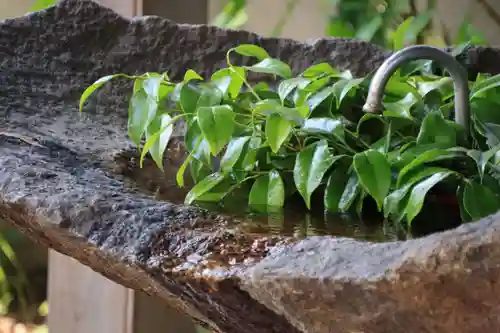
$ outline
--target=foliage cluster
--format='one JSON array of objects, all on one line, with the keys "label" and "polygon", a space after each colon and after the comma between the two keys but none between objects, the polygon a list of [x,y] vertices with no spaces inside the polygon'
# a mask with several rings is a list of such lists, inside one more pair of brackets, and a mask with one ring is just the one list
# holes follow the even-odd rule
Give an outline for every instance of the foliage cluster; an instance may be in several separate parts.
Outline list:
[{"label": "foliage cluster", "polygon": [[[483,35],[471,25],[469,17],[464,18],[456,36],[452,41],[448,33],[444,28],[442,35],[436,35],[436,31],[432,31],[432,19],[435,15],[436,9],[436,0],[428,0],[424,9],[417,5],[415,0],[327,0],[322,3],[316,2],[318,6],[325,6],[324,11],[327,16],[327,23],[325,31],[325,36],[355,38],[371,42],[382,46],[388,49],[396,49],[413,44],[428,44],[438,46],[443,46],[452,44],[459,45],[469,41],[476,45],[483,45],[487,43]],[[228,28],[239,28],[246,23],[249,18],[246,12],[247,0],[228,0],[221,12],[213,21],[215,25]],[[275,27],[269,33],[273,36],[281,36],[284,27],[290,20],[299,0],[288,0],[283,9],[282,15],[276,19]],[[402,24],[407,32],[403,41],[404,45],[397,45],[394,37]],[[487,8],[486,12],[490,12],[491,8]]]},{"label": "foliage cluster", "polygon": [[[450,78],[435,75],[427,70],[428,66],[417,64],[394,76],[389,82],[384,99],[383,114],[364,114],[361,109],[366,95],[370,77],[354,78],[349,71],[338,71],[326,63],[314,64],[295,78],[287,64],[273,58],[263,49],[255,45],[239,45],[227,53],[227,67],[215,72],[207,82],[194,71],[188,69],[181,83],[170,82],[167,73],[149,73],[139,76],[117,74],[104,77],[88,87],[81,97],[80,111],[89,96],[102,85],[116,77],[126,77],[135,81],[130,103],[128,131],[130,137],[140,148],[143,137],[145,141],[141,151],[141,164],[148,152],[159,167],[163,168],[163,154],[173,132],[173,124],[181,119],[188,124],[184,140],[189,156],[177,172],[178,186],[184,186],[184,174],[188,170],[195,184],[185,199],[186,204],[201,201],[221,202],[235,191],[247,198],[251,208],[268,210],[283,207],[287,199],[299,192],[307,208],[311,207],[313,194],[321,193],[325,209],[331,212],[361,212],[367,199],[371,198],[387,219],[411,223],[421,210],[428,194],[434,190],[440,196],[457,197],[463,221],[475,220],[500,210],[500,166],[500,113],[494,114],[500,104],[500,76],[479,76],[471,85],[472,128],[470,132],[453,121],[453,85]],[[248,72],[264,73],[280,79],[276,92],[263,82],[251,86],[247,79]],[[228,60],[231,53],[256,58],[253,66],[235,66]],[[221,163],[214,163],[214,157],[218,157]]]}]

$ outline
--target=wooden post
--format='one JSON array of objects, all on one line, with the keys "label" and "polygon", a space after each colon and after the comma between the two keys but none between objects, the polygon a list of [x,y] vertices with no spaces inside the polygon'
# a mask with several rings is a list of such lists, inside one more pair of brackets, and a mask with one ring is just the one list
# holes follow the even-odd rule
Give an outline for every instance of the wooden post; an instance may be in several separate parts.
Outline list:
[{"label": "wooden post", "polygon": [[49,258],[48,294],[49,302],[48,328],[50,333],[144,333],[196,333],[196,329],[190,319],[172,308],[168,307],[160,301],[145,294],[131,290],[113,282],[73,259],[50,250]]}]

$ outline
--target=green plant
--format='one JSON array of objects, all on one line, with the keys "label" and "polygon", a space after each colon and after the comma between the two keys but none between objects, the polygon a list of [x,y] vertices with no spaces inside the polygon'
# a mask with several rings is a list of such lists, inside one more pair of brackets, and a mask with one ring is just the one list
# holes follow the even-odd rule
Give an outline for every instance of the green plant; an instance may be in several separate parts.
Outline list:
[{"label": "green plant", "polygon": [[[178,186],[184,186],[184,174],[188,169],[195,184],[186,197],[186,204],[201,201],[223,202],[235,194],[246,197],[251,208],[266,211],[283,207],[287,198],[299,193],[308,209],[320,192],[326,210],[330,212],[361,212],[367,200],[374,200],[377,210],[392,220],[411,223],[420,212],[429,192],[458,198],[463,221],[476,220],[500,209],[500,169],[498,165],[500,158],[500,116],[494,112],[500,105],[500,76],[487,77],[481,74],[471,85],[472,137],[453,121],[452,83],[450,78],[438,76],[416,67],[410,74],[392,77],[387,87],[383,115],[365,114],[361,111],[370,77],[354,78],[349,71],[339,72],[326,63],[316,64],[294,78],[289,66],[277,59],[271,58],[265,50],[255,45],[241,45],[230,50],[227,55],[228,67],[215,72],[208,81],[189,69],[180,83],[170,82],[167,73],[148,73],[138,76],[118,74],[103,77],[85,90],[80,101],[80,111],[89,95],[112,78],[124,77],[135,81],[129,109],[129,136],[140,148],[142,138],[141,163],[148,153],[159,167],[163,168],[163,154],[173,132],[173,124],[182,119],[188,124],[184,140],[189,155],[177,173]],[[281,80],[275,92],[264,82],[252,86],[247,78],[251,72],[264,73]],[[256,58],[257,62],[251,66],[234,66],[229,60],[232,53]],[[213,163],[213,156],[220,157],[220,167]]]}]

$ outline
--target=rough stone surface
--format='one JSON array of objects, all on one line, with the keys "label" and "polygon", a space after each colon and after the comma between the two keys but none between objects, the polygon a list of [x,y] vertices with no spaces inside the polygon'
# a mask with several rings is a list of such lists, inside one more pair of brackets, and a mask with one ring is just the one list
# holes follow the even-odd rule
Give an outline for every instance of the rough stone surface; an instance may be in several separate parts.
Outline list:
[{"label": "rough stone surface", "polygon": [[[65,0],[47,10],[0,23],[0,215],[37,241],[74,258],[120,284],[157,296],[215,330],[231,333],[356,332],[384,333],[415,332],[500,332],[500,215],[417,240],[379,244],[332,237],[309,237],[300,241],[279,237],[265,237],[245,232],[231,218],[214,214],[192,207],[158,201],[149,190],[167,179],[149,162],[145,171],[136,169],[136,152],[126,137],[126,96],[130,87],[125,83],[106,87],[82,114],[78,114],[78,99],[84,88],[103,75],[121,72],[169,71],[172,78],[178,78],[190,67],[206,76],[223,65],[226,50],[240,43],[254,43],[265,47],[270,54],[291,64],[296,72],[316,62],[326,61],[360,75],[377,68],[389,53],[367,43],[344,39],[321,39],[311,45],[284,39],[264,38],[248,32],[223,30],[207,26],[178,25],[157,17],[128,20],[91,1]],[[468,51],[469,71],[500,73],[499,50],[491,48],[475,48]],[[166,167],[176,167],[176,147],[172,147]],[[140,190],[131,185],[135,181],[148,183]]]}]

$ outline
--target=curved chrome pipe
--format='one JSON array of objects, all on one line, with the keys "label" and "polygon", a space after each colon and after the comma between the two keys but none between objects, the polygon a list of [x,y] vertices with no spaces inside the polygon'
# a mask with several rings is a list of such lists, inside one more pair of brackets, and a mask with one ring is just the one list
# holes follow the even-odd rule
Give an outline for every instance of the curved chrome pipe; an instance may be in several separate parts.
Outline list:
[{"label": "curved chrome pipe", "polygon": [[437,48],[423,45],[416,45],[407,47],[396,52],[387,59],[384,62],[376,72],[370,84],[367,100],[363,108],[364,112],[375,113],[381,108],[384,91],[387,84],[390,78],[394,73],[403,63],[414,60],[431,60],[435,61],[445,68],[449,72],[454,84],[455,119],[457,123],[462,125],[469,131],[470,113],[469,98],[468,73],[464,67],[453,57],[447,53]]}]

